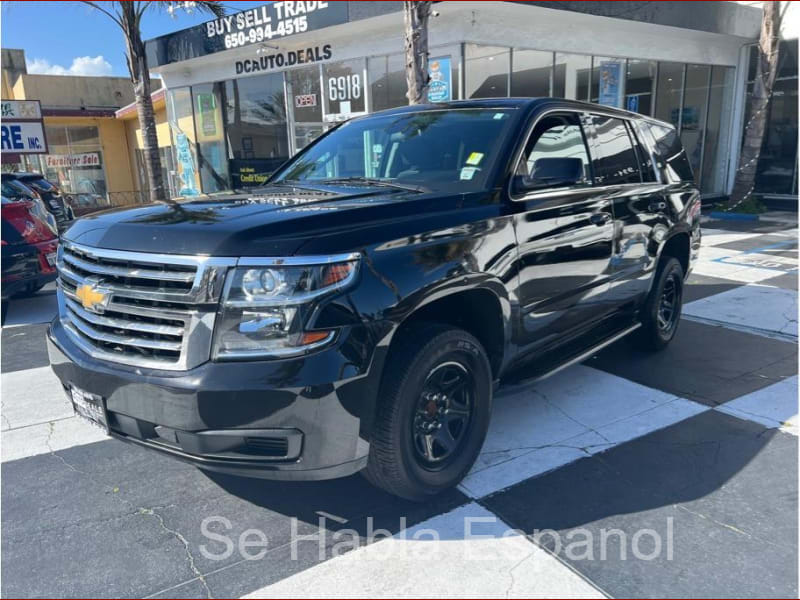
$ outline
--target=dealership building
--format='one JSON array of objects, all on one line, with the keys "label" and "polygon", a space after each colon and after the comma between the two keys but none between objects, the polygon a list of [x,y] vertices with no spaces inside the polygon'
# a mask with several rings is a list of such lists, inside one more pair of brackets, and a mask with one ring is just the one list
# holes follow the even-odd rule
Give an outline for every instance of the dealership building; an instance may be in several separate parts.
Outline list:
[{"label": "dealership building", "polygon": [[[708,199],[729,193],[735,176],[748,99],[755,73],[754,46],[760,28],[761,8],[730,2],[435,2],[429,30],[431,84],[428,101],[511,96],[550,96],[572,98],[616,106],[672,122],[678,128],[703,193]],[[170,194],[210,193],[260,184],[276,166],[336,123],[353,116],[406,104],[403,47],[404,22],[401,2],[278,2],[265,4],[146,42],[151,70],[161,75],[165,88],[154,93],[159,149]],[[66,187],[78,180],[74,155],[89,152],[74,139],[88,124],[68,122],[62,119],[89,119],[99,141],[90,150],[99,157],[91,167],[96,188],[107,187],[109,204],[147,197],[141,134],[133,104],[91,115],[82,96],[79,115],[56,115],[43,100],[47,134],[57,159],[33,158]],[[785,32],[778,75],[758,170],[756,190],[765,196],[797,202],[797,33]],[[4,49],[4,98],[38,98],[42,94],[19,86],[35,79],[60,80],[58,76],[15,75],[14,95],[6,84],[6,53]],[[65,129],[69,144],[59,146],[60,127]]]},{"label": "dealership building", "polygon": [[[679,130],[702,191],[708,197],[730,192],[741,142],[748,87],[754,76],[751,47],[759,32],[761,9],[730,2],[439,2],[429,28],[431,84],[428,99],[434,102],[456,99],[514,96],[556,96],[609,104],[672,122]],[[151,69],[162,76],[167,88],[166,109],[177,153],[190,157],[196,190],[208,193],[259,183],[274,167],[341,119],[406,104],[403,48],[404,23],[401,2],[330,2],[274,2],[146,42]],[[759,175],[762,192],[780,195],[797,194],[797,39],[783,43],[783,58]],[[177,171],[182,171],[181,161],[172,157]]]}]

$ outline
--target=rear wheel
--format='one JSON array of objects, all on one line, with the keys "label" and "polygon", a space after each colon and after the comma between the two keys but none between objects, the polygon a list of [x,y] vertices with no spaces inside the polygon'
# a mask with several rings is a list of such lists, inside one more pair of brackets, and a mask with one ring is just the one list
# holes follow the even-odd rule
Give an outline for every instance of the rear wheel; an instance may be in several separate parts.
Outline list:
[{"label": "rear wheel", "polygon": [[367,467],[364,474],[371,483],[397,496],[418,501],[457,485],[470,469],[478,455],[487,431],[491,410],[492,382],[489,361],[480,343],[469,332],[446,325],[430,323],[416,327],[405,334],[400,347],[390,355],[381,387]]},{"label": "rear wheel", "polygon": [[639,345],[647,350],[656,351],[663,349],[671,342],[677,332],[682,310],[683,287],[684,275],[683,268],[677,259],[670,257],[661,261],[657,270],[653,286],[642,310],[642,326],[638,334]]}]

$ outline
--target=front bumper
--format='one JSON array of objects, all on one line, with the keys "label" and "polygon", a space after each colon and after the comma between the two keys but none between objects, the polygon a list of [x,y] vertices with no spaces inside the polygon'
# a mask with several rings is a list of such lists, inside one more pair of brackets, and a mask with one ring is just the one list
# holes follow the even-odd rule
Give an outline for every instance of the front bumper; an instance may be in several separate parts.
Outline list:
[{"label": "front bumper", "polygon": [[320,480],[350,475],[365,467],[369,449],[364,424],[371,421],[378,379],[351,357],[355,336],[362,345],[365,332],[353,327],[343,332],[330,348],[305,357],[271,361],[205,363],[192,370],[181,372],[150,370],[103,362],[91,357],[76,347],[57,318],[48,329],[47,342],[51,366],[67,391],[72,386],[103,398],[111,436],[190,462],[203,469],[237,475],[285,480]]}]

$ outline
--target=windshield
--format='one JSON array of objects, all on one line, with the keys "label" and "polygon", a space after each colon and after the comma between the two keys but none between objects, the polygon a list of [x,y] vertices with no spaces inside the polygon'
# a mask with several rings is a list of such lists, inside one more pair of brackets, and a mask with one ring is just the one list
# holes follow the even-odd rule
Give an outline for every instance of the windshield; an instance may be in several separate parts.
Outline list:
[{"label": "windshield", "polygon": [[484,189],[500,148],[508,133],[514,109],[461,109],[457,110],[438,110],[362,118],[348,122],[318,141],[277,173],[271,183],[322,183],[349,180],[353,182],[363,181],[418,188],[425,190],[464,192]]}]

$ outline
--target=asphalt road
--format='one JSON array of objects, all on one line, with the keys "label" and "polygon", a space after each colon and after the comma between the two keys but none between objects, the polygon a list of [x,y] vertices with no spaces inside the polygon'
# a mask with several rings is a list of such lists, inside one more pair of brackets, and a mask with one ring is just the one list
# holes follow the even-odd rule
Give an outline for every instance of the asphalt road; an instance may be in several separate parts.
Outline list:
[{"label": "asphalt road", "polygon": [[53,288],[12,304],[2,334],[2,585],[2,597],[220,597],[351,596],[796,597],[798,593],[797,225],[785,220],[756,223],[706,222],[702,257],[686,290],[684,318],[674,343],[659,355],[642,355],[625,340],[541,383],[506,385],[497,393],[490,433],[477,464],[459,488],[422,506],[400,501],[374,489],[358,476],[330,482],[291,484],[208,475],[177,461],[113,440],[75,418],[60,386],[48,368],[43,335],[56,307]]}]

